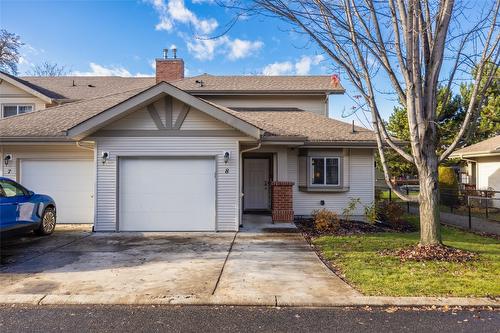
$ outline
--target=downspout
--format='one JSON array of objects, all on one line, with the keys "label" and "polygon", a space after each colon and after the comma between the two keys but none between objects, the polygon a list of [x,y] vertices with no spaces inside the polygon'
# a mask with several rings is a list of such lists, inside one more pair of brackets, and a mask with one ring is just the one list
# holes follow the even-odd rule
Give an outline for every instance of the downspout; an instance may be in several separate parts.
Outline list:
[{"label": "downspout", "polygon": [[257,146],[240,151],[239,160],[240,158],[240,175],[239,180],[240,178],[240,184],[239,188],[240,192],[240,209],[239,216],[240,220],[239,227],[243,227],[242,214],[243,216],[243,195],[244,195],[242,191],[243,189],[243,157],[243,153],[244,153],[260,149],[262,144],[260,139],[257,144]]},{"label": "downspout", "polygon": [[[96,219],[97,215],[97,210],[96,212],[97,206],[97,168],[96,166],[94,177],[94,191],[93,195],[94,203],[94,219],[92,227],[92,232],[95,232]],[[97,166],[96,159],[97,159],[96,155],[97,153],[94,145],[90,145],[90,141],[76,141],[76,146],[81,149],[93,151],[94,153],[94,165]],[[81,144],[85,144],[86,142],[87,146]]]}]

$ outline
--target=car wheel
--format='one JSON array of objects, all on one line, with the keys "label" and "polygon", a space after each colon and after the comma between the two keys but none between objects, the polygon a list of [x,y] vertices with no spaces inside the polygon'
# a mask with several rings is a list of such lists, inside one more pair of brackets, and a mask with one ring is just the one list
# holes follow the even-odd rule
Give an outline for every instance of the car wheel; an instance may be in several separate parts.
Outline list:
[{"label": "car wheel", "polygon": [[35,231],[36,234],[41,235],[49,235],[54,231],[56,223],[56,213],[54,208],[53,207],[49,207],[44,210],[44,211],[42,216],[40,225]]}]

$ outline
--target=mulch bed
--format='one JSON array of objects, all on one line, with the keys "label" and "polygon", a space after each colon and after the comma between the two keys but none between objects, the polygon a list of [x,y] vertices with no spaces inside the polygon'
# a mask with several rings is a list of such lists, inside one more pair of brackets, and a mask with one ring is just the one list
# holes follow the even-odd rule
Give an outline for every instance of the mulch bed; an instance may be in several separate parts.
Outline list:
[{"label": "mulch bed", "polygon": [[308,238],[314,238],[324,236],[341,236],[358,235],[371,233],[390,232],[413,232],[418,230],[410,223],[401,223],[396,226],[394,226],[384,223],[369,224],[361,221],[352,221],[340,220],[340,228],[332,229],[322,231],[318,231],[314,226],[313,219],[302,219],[295,222],[296,225],[301,232]]},{"label": "mulch bed", "polygon": [[440,261],[461,263],[466,262],[473,261],[478,259],[478,254],[442,245],[416,245],[407,248],[395,250],[384,250],[379,252],[381,255],[398,257],[401,262],[414,261]]}]

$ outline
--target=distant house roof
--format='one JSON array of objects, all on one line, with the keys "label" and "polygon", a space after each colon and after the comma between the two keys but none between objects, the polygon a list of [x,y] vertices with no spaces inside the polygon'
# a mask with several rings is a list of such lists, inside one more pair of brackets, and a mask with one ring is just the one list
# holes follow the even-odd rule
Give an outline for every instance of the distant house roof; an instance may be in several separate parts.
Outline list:
[{"label": "distant house roof", "polygon": [[[169,83],[183,90],[194,95],[225,94],[312,94],[343,93],[345,88],[339,86],[333,89],[330,76],[219,76],[205,74],[187,78]],[[154,77],[83,76],[38,77],[34,76],[15,77],[8,75],[14,80],[45,96],[58,102],[69,102],[77,100],[88,99],[131,90],[153,86],[156,82]]]},{"label": "distant house roof", "polygon": [[500,154],[500,135],[496,136],[466,147],[458,150],[452,153],[450,157],[455,158],[462,158],[482,156],[486,156],[495,154],[496,155]]},{"label": "distant house roof", "polygon": [[[373,132],[360,127],[353,128],[351,124],[346,123],[298,109],[240,109],[234,110],[205,100],[198,99],[254,126],[263,132],[263,140],[281,137],[288,137],[292,139],[318,143],[322,142],[326,143],[365,144],[371,146],[375,144],[375,137]],[[62,105],[11,117],[0,120],[0,137],[4,140],[26,140],[55,139],[70,140],[66,136],[66,132],[72,128],[102,113],[111,108],[153,88],[148,87],[130,90]]]},{"label": "distant house roof", "polygon": [[17,79],[32,87],[34,89],[54,99],[62,101],[75,101],[85,99],[91,99],[108,95],[136,89],[144,89],[155,84],[155,78],[149,77],[129,77],[107,76],[94,77],[92,76],[67,76],[51,77],[29,76],[24,76]]},{"label": "distant house roof", "polygon": [[261,75],[245,76],[217,76],[206,74],[183,79],[171,83],[181,89],[190,93],[198,95],[209,94],[225,94],[232,93],[236,94],[247,93],[270,94],[274,93],[293,94],[316,93],[320,94],[331,93],[344,93],[344,88],[340,85],[334,88],[330,76],[265,76]]}]

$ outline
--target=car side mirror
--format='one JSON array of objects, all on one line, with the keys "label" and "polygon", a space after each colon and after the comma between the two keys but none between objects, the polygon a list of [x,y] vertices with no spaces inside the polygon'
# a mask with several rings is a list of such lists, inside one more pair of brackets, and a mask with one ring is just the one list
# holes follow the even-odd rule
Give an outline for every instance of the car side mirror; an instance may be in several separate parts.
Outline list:
[{"label": "car side mirror", "polygon": [[28,191],[28,196],[33,196],[35,193],[32,191]]}]

